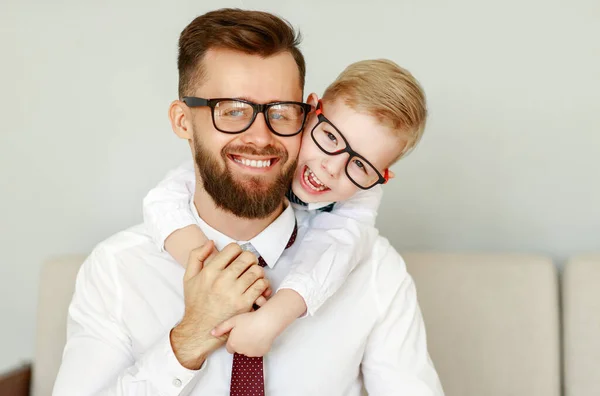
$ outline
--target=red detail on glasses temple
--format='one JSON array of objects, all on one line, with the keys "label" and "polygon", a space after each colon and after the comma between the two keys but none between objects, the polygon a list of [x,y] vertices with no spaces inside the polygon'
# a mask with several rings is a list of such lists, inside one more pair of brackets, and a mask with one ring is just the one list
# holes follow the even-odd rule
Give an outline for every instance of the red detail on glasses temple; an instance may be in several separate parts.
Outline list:
[{"label": "red detail on glasses temple", "polygon": [[389,180],[390,179],[389,174],[389,169],[386,168],[384,172],[384,180],[385,178],[384,184],[386,184]]},{"label": "red detail on glasses temple", "polygon": [[323,105],[321,100],[318,100],[317,108],[316,109],[315,113],[317,116],[321,114],[322,114],[322,109]]}]

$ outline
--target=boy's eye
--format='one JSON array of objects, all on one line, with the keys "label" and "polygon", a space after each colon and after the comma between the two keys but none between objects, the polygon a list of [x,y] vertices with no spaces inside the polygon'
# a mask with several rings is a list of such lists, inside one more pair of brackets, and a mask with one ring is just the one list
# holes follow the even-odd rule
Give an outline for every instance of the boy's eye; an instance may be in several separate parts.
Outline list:
[{"label": "boy's eye", "polygon": [[357,165],[360,169],[364,170],[365,168],[364,164],[360,160],[356,159],[357,160],[354,160],[356,167]]},{"label": "boy's eye", "polygon": [[337,143],[337,139],[336,136],[329,132],[325,131],[326,136],[332,141],[332,142]]}]

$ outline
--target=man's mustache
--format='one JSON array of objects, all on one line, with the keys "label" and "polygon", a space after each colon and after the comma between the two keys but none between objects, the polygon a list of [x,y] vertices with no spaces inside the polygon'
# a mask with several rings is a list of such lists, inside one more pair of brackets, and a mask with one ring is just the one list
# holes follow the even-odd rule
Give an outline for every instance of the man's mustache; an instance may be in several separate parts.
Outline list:
[{"label": "man's mustache", "polygon": [[227,146],[222,149],[222,155],[225,156],[229,154],[244,154],[258,156],[271,156],[276,157],[287,158],[287,151],[279,149],[274,146],[267,146],[263,148],[259,149],[253,146],[245,145],[237,145],[235,146]]}]

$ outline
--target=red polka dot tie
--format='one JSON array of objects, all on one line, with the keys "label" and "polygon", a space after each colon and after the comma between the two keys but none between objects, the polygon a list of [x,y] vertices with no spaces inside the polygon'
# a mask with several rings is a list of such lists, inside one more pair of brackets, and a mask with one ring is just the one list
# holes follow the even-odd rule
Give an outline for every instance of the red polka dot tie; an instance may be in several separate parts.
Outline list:
[{"label": "red polka dot tie", "polygon": [[[230,386],[230,396],[265,396],[264,385],[263,357],[249,357],[235,353],[233,359],[232,374]],[[287,244],[286,249],[293,245],[297,235],[297,225],[295,225],[293,231]],[[265,261],[261,256],[258,260],[259,265],[263,267],[267,265]]]}]

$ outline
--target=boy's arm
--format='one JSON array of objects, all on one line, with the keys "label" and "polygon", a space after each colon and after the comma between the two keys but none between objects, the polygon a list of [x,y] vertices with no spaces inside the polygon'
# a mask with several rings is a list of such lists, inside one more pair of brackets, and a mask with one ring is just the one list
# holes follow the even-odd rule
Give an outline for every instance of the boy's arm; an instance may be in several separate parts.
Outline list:
[{"label": "boy's arm", "polygon": [[192,161],[182,165],[178,168],[168,173],[166,177],[154,188],[150,191],[144,199],[143,205],[144,221],[153,239],[161,250],[165,249],[184,267],[191,251],[207,242],[207,238],[197,225],[190,207],[190,202],[195,190],[195,173]]},{"label": "boy's arm", "polygon": [[230,335],[228,341],[228,350],[250,356],[263,356],[271,347],[272,342],[296,319],[306,313],[313,314],[333,294],[337,291],[360,260],[371,251],[378,234],[374,226],[377,212],[382,196],[382,189],[378,186],[370,190],[360,192],[347,201],[336,204],[332,212],[322,212],[315,215],[309,230],[302,240],[296,242],[299,246],[297,256],[290,272],[286,277],[275,295],[256,312],[235,317],[217,326],[213,335],[218,337],[236,328]]},{"label": "boy's arm", "polygon": [[[347,201],[336,203],[332,211],[318,213],[311,220],[310,229],[300,242],[291,272],[282,283],[278,290],[291,289],[301,296],[305,303],[308,314],[314,314],[326,300],[338,290],[351,272],[356,266],[371,250],[379,232],[375,227],[375,221],[382,194],[380,185],[375,188],[357,193]],[[287,297],[285,301],[296,301],[291,297]]]}]

